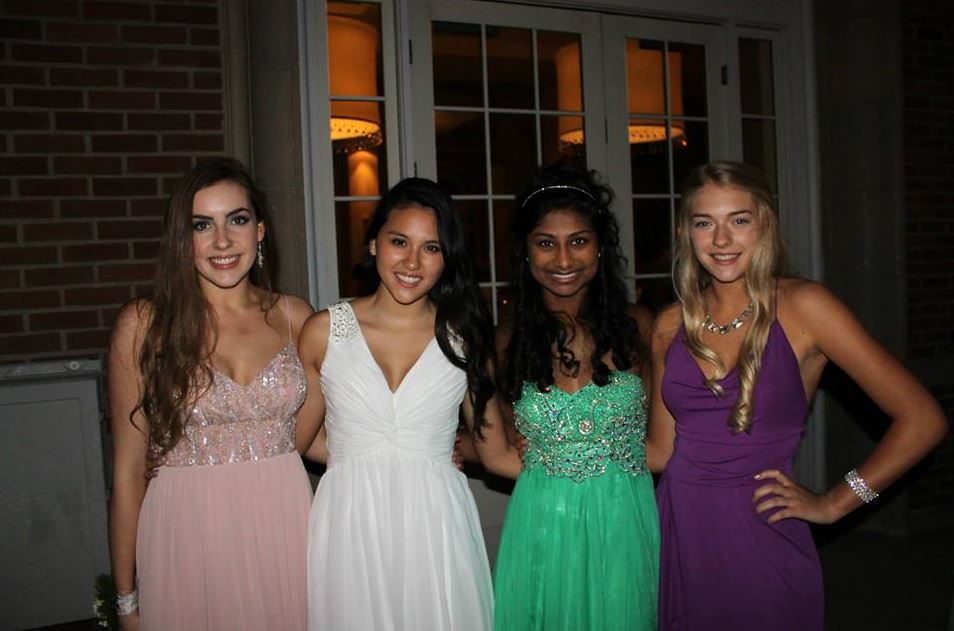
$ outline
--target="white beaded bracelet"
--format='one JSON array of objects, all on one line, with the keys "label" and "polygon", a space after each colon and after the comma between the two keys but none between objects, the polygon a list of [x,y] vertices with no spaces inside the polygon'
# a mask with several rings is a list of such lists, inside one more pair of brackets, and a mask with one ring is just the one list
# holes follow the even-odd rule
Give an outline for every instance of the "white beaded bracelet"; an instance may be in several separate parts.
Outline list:
[{"label": "white beaded bracelet", "polygon": [[877,498],[879,494],[871,488],[863,478],[861,478],[856,469],[852,469],[845,474],[844,478],[851,488],[854,493],[866,504]]},{"label": "white beaded bracelet", "polygon": [[118,593],[116,600],[117,611],[118,615],[123,616],[130,615],[138,610],[139,598],[139,593],[137,588],[132,591],[127,593]]}]

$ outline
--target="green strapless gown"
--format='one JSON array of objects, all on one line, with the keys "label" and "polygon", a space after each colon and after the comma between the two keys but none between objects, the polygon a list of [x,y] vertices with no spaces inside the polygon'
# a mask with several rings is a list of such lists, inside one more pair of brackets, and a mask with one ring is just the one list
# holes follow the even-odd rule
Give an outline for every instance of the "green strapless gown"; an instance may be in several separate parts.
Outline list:
[{"label": "green strapless gown", "polygon": [[652,479],[645,464],[646,397],[640,378],[628,372],[616,372],[605,387],[590,384],[572,394],[555,387],[544,393],[527,383],[514,407],[516,426],[528,442],[523,471],[516,484],[505,519],[495,572],[495,630],[500,631],[647,631],[656,629],[659,552],[659,531]]}]

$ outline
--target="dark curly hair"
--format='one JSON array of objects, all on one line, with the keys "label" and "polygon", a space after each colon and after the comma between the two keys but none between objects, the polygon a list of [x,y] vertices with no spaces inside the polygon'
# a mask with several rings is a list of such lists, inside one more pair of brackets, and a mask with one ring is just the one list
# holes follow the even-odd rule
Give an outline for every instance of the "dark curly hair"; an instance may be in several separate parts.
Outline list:
[{"label": "dark curly hair", "polygon": [[554,384],[553,360],[558,358],[563,369],[572,374],[578,374],[580,362],[569,347],[572,333],[567,331],[558,314],[548,310],[544,302],[542,289],[532,276],[528,258],[528,237],[550,212],[557,209],[571,209],[586,219],[596,234],[600,256],[597,275],[589,284],[577,320],[594,340],[594,351],[590,359],[594,383],[600,387],[608,383],[612,369],[601,359],[609,351],[617,370],[628,370],[640,362],[638,324],[627,312],[627,290],[623,274],[625,259],[619,247],[619,226],[609,207],[614,193],[601,182],[600,173],[562,164],[540,168],[524,186],[516,201],[516,208],[511,228],[511,250],[514,279],[513,318],[500,381],[501,388],[512,403],[519,398],[524,383],[533,383],[543,392]]},{"label": "dark curly hair", "polygon": [[367,229],[364,241],[366,266],[370,282],[366,282],[365,293],[373,293],[380,281],[368,249],[370,241],[376,238],[391,212],[397,209],[415,206],[433,210],[436,216],[438,236],[444,260],[444,268],[440,278],[427,295],[436,307],[435,334],[439,347],[450,362],[466,372],[470,399],[474,409],[474,421],[477,434],[481,435],[480,429],[485,423],[484,414],[487,404],[496,391],[490,372],[494,358],[492,321],[476,283],[472,259],[465,243],[462,221],[453,206],[451,197],[436,183],[428,179],[411,177],[401,181],[385,193],[378,205]]}]

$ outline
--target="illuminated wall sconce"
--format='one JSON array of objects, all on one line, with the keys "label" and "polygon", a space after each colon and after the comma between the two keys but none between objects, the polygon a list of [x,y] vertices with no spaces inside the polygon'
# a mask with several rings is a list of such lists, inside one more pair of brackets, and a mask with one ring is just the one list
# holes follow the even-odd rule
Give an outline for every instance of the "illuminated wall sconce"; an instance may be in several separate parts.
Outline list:
[{"label": "illuminated wall sconce", "polygon": [[[359,19],[338,15],[328,15],[328,44],[333,62],[330,68],[330,86],[332,95],[375,95],[377,88],[377,54],[379,34],[374,26]],[[378,101],[332,100],[331,105],[330,129],[334,152],[339,153],[350,153],[372,149],[383,143]]]},{"label": "illuminated wall sconce", "polygon": [[[665,125],[665,82],[662,50],[640,48],[638,39],[627,39],[627,78],[628,110],[631,114],[628,129],[628,141],[631,145],[655,143],[667,140],[667,131]],[[561,48],[555,55],[558,81],[558,105],[561,110],[572,111],[581,111],[581,95],[580,48],[579,43],[572,43]],[[669,116],[674,117],[683,116],[682,83],[682,54],[678,52],[668,52],[670,91]],[[579,125],[576,118],[560,117],[559,133],[561,145],[582,145],[584,141],[584,131]],[[669,137],[679,145],[686,146],[685,121],[673,119],[669,128]],[[632,114],[638,114],[640,118],[634,119]]]},{"label": "illuminated wall sconce", "polygon": [[336,2],[332,0],[327,5],[330,105],[330,136],[334,153],[336,179],[347,181],[347,195],[355,199],[349,200],[336,218],[341,288],[345,295],[356,295],[361,282],[353,277],[353,267],[363,259],[363,236],[376,204],[373,200],[380,195],[380,164],[378,147],[384,144],[382,125],[382,101],[379,91],[379,56],[381,48],[380,5],[363,2]]}]

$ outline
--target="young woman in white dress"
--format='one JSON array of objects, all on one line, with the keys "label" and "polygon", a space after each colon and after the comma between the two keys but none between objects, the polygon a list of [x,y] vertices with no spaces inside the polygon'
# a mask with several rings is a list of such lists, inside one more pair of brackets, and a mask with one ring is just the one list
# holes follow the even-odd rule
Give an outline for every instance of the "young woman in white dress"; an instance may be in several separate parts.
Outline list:
[{"label": "young woman in white dress", "polygon": [[309,445],[324,422],[327,433],[328,468],[318,487],[309,523],[309,627],[314,630],[491,630],[494,592],[476,506],[465,477],[450,460],[460,414],[477,435],[477,452],[490,471],[514,479],[522,467],[518,453],[507,441],[495,401],[491,370],[493,351],[492,327],[475,281],[460,222],[448,195],[430,180],[409,177],[383,196],[364,239],[379,282],[373,293],[315,314],[303,328],[298,344],[308,386],[306,402],[299,417],[299,448]]}]

